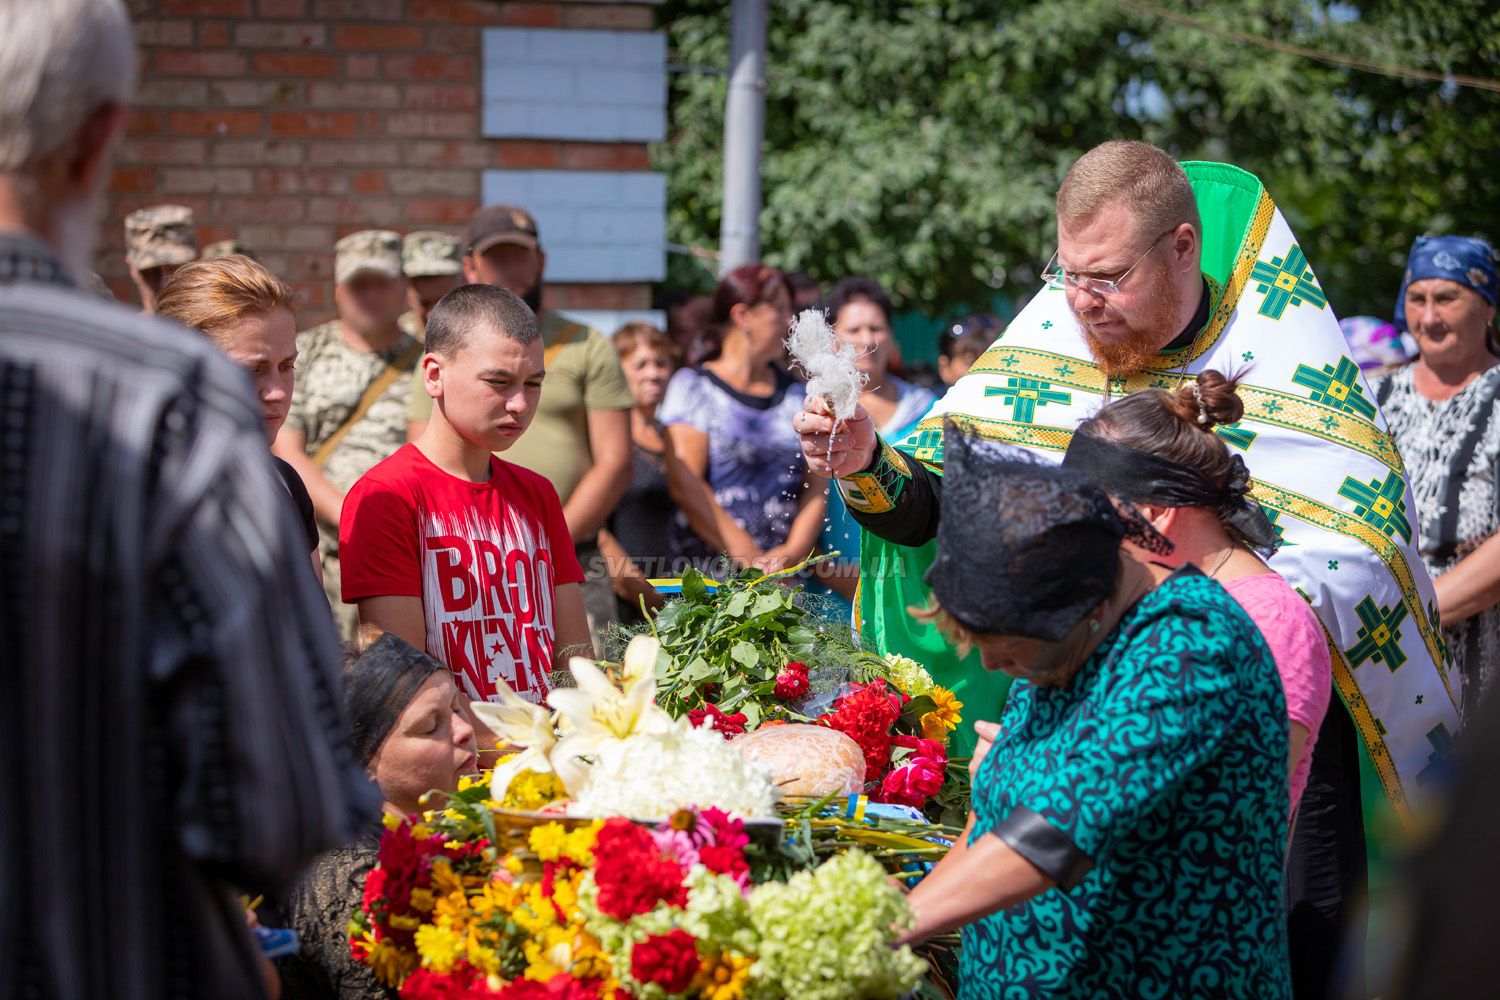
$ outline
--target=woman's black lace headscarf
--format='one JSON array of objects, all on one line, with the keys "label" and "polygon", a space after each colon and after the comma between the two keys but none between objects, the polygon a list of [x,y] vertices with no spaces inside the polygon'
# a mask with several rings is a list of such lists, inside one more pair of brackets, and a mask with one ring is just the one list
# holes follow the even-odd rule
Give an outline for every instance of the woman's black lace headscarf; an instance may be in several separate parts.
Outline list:
[{"label": "woman's black lace headscarf", "polygon": [[944,482],[937,557],[924,577],[944,611],[965,628],[977,634],[1059,641],[1113,593],[1118,578],[1120,543],[1125,537],[1160,555],[1171,551],[1171,546],[1132,506],[1116,502],[1086,477],[1072,470],[1046,465],[1020,451],[968,438],[950,421],[944,425]]},{"label": "woman's black lace headscarf", "polygon": [[1279,545],[1275,530],[1260,506],[1249,497],[1250,473],[1239,455],[1231,456],[1229,473],[1223,487],[1217,486],[1195,468],[1087,433],[1075,433],[1061,465],[1084,474],[1115,497],[1133,503],[1175,507],[1203,507],[1213,510],[1252,548],[1269,557]]},{"label": "woman's black lace headscarf", "polygon": [[433,674],[446,669],[443,665],[393,634],[386,632],[359,654],[346,662],[343,672],[343,694],[350,725],[352,747],[363,763],[368,765],[416,693]]}]

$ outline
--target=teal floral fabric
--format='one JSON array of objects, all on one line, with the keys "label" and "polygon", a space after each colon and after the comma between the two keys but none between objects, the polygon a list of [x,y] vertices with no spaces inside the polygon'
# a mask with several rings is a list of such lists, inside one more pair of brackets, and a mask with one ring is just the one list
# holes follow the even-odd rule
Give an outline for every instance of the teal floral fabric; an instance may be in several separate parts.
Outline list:
[{"label": "teal floral fabric", "polygon": [[1290,996],[1281,896],[1288,817],[1286,707],[1274,663],[1255,626],[1219,584],[1189,568],[1173,575],[1140,600],[1068,684],[1050,689],[1017,680],[1001,720],[1001,732],[975,777],[973,838],[995,834],[1062,883],[1024,904],[992,914],[963,929],[962,998],[1107,997],[1149,998],[1236,997],[1279,1000]]}]

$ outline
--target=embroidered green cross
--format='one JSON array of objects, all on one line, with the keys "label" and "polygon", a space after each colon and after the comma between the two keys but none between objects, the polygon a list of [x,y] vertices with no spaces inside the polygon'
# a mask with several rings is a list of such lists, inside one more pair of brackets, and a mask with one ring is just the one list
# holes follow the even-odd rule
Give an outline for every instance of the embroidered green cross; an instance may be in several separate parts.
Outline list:
[{"label": "embroidered green cross", "polygon": [[1299,364],[1291,379],[1293,383],[1311,389],[1310,397],[1313,401],[1337,408],[1343,412],[1354,413],[1368,420],[1373,420],[1377,409],[1374,402],[1365,397],[1363,386],[1359,384],[1360,369],[1349,357],[1341,357],[1336,367],[1332,365],[1323,365],[1321,371]]},{"label": "embroidered green cross", "polygon": [[1008,369],[1020,363],[1020,359],[1013,352],[997,358],[998,363],[1005,365]]},{"label": "embroidered green cross", "polygon": [[1036,408],[1052,403],[1066,404],[1071,402],[1071,393],[1051,389],[1051,383],[1029,378],[1009,377],[1003,387],[985,387],[984,396],[1000,396],[1003,403],[1011,407],[1011,419],[1017,423],[1034,423]]},{"label": "embroidered green cross", "polygon": [[1383,663],[1393,672],[1408,660],[1406,655],[1399,645],[1401,634],[1400,626],[1407,614],[1406,606],[1399,602],[1393,607],[1377,607],[1372,596],[1368,596],[1357,605],[1355,610],[1361,624],[1357,634],[1359,641],[1344,652],[1352,669],[1368,661]]},{"label": "embroidered green cross", "polygon": [[932,462],[940,462],[942,454],[942,434],[941,429],[927,429],[920,432],[914,439],[910,440],[907,444],[912,450],[913,457],[921,461]]},{"label": "embroidered green cross", "polygon": [[1242,422],[1237,422],[1229,425],[1216,426],[1213,431],[1227,443],[1241,450],[1247,450],[1259,434],[1244,427]]},{"label": "embroidered green cross", "polygon": [[1389,537],[1397,533],[1405,543],[1410,543],[1412,535],[1410,524],[1406,516],[1405,484],[1400,475],[1392,471],[1384,481],[1372,480],[1366,483],[1347,476],[1338,491],[1339,495],[1355,502],[1354,514]]},{"label": "embroidered green cross", "polygon": [[1250,279],[1258,284],[1258,290],[1264,297],[1258,313],[1279,321],[1288,306],[1299,306],[1305,302],[1320,310],[1326,306],[1326,297],[1319,288],[1305,256],[1298,245],[1294,244],[1284,257],[1273,257],[1270,262],[1257,261],[1251,271]]},{"label": "embroidered green cross", "polygon": [[1054,368],[1054,373],[1057,377],[1066,378],[1077,371],[1066,363]]},{"label": "embroidered green cross", "polygon": [[1042,329],[1046,330],[1052,328],[1054,324],[1050,320],[1044,321],[1041,325]]},{"label": "embroidered green cross", "polygon": [[1270,399],[1264,403],[1263,407],[1265,411],[1274,415],[1286,408],[1275,399]]}]

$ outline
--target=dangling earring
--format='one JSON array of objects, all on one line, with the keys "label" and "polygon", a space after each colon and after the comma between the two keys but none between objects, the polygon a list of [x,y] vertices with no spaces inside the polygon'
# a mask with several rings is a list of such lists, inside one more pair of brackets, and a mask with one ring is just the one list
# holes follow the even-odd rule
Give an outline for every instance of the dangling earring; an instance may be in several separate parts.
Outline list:
[{"label": "dangling earring", "polygon": [[1097,619],[1090,619],[1089,624],[1089,630],[1091,634],[1097,634],[1100,630],[1102,626],[1100,621]]}]

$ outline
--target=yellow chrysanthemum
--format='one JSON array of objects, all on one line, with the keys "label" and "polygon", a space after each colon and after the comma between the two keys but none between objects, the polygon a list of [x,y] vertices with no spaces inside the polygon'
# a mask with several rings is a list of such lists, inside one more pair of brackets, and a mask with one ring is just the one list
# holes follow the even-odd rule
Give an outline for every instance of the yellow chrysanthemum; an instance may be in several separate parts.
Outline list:
[{"label": "yellow chrysanthemum", "polygon": [[694,985],[706,1000],[741,1000],[749,980],[752,960],[730,952],[724,952],[705,962]]},{"label": "yellow chrysanthemum", "polygon": [[425,840],[433,837],[433,830],[427,823],[418,823],[413,826],[411,833],[414,838],[420,840]]},{"label": "yellow chrysanthemum", "polygon": [[415,888],[410,895],[410,901],[412,908],[425,913],[432,912],[436,899],[432,891],[425,888]]},{"label": "yellow chrysanthemum", "polygon": [[514,777],[507,788],[504,803],[506,807],[516,809],[535,810],[558,800],[566,795],[566,790],[558,777],[553,773],[524,770]]},{"label": "yellow chrysanthemum", "polygon": [[418,928],[415,934],[415,942],[423,967],[440,974],[448,973],[461,956],[461,950],[464,943],[460,936],[451,930],[430,924],[426,924]]},{"label": "yellow chrysanthemum", "polygon": [[390,830],[396,830],[403,822],[402,817],[388,812],[382,814],[382,823],[384,827]]},{"label": "yellow chrysanthemum", "polygon": [[576,929],[563,929],[554,926],[542,935],[533,935],[523,946],[523,953],[527,961],[526,978],[546,983],[557,975],[567,973],[573,961],[573,940],[580,932]]},{"label": "yellow chrysanthemum", "polygon": [[962,703],[953,692],[940,686],[936,686],[927,693],[935,705],[934,710],[923,715],[920,720],[924,738],[942,740],[946,739],[948,733],[956,729],[961,720]]},{"label": "yellow chrysanthemum", "polygon": [[433,886],[439,894],[446,895],[456,892],[462,892],[463,886],[461,878],[454,872],[448,858],[437,858],[432,862],[431,875]]},{"label": "yellow chrysanthemum", "polygon": [[369,965],[380,980],[390,986],[396,986],[414,970],[417,964],[417,956],[398,947],[388,939],[375,943],[365,961]]},{"label": "yellow chrysanthemum", "polygon": [[593,865],[593,849],[597,839],[597,835],[602,826],[602,822],[598,821],[588,826],[576,829],[568,833],[566,846],[563,852],[567,857],[581,865],[588,866]]},{"label": "yellow chrysanthemum", "polygon": [[460,776],[458,791],[463,792],[480,785],[487,786],[490,782],[490,771],[483,771],[477,774]]},{"label": "yellow chrysanthemum", "polygon": [[558,860],[564,853],[567,845],[567,833],[559,823],[549,823],[530,829],[528,841],[531,849],[541,861],[545,862]]},{"label": "yellow chrysanthemum", "polygon": [[445,894],[435,899],[434,906],[432,911],[434,920],[451,925],[460,925],[467,922],[470,913],[467,895],[460,889]]},{"label": "yellow chrysanthemum", "polygon": [[524,869],[524,862],[516,855],[512,854],[508,854],[501,864],[503,870],[514,876],[520,874]]}]

